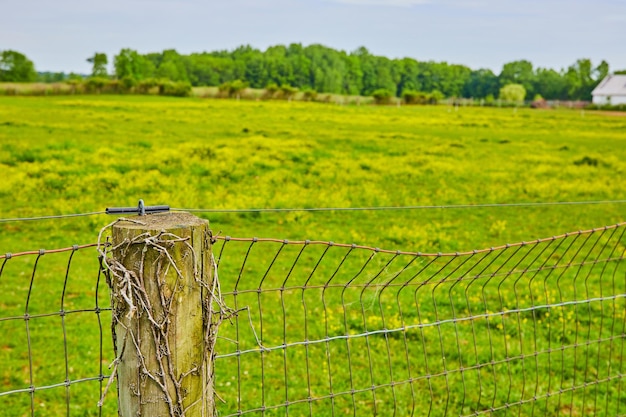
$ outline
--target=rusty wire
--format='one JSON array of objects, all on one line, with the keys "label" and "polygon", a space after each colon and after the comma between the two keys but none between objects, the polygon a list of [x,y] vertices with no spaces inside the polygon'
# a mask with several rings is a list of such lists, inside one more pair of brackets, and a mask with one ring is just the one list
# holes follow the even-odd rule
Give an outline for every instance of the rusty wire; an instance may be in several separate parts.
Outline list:
[{"label": "rusty wire", "polygon": [[225,402],[220,409],[221,415],[430,415],[547,415],[563,413],[574,415],[620,415],[626,408],[622,396],[626,306],[625,223],[468,252],[426,254],[328,242],[217,236],[216,252],[225,302],[249,308],[249,317],[237,317],[230,329],[223,326],[216,348],[216,389]]}]

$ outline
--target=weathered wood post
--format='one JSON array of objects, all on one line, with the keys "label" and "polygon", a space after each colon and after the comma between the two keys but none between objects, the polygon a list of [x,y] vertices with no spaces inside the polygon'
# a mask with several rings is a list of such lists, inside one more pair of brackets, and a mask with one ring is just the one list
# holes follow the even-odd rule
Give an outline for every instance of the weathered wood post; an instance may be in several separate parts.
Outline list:
[{"label": "weathered wood post", "polygon": [[214,413],[212,350],[214,343],[211,307],[213,294],[214,277],[210,232],[207,221],[186,213],[162,213],[131,217],[112,226],[112,257],[109,261],[110,281],[112,292],[114,342],[117,354],[117,377],[120,417],[152,416],[169,417],[212,417]]}]

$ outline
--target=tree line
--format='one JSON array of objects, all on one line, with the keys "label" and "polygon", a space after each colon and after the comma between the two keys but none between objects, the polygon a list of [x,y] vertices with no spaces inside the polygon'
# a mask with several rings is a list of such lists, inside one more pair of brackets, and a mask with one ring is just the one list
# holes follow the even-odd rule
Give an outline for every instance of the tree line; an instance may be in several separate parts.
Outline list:
[{"label": "tree line", "polygon": [[[189,86],[227,86],[236,83],[253,88],[277,88],[325,93],[370,96],[383,95],[401,97],[458,97],[491,100],[499,97],[502,88],[511,84],[524,86],[526,101],[539,97],[550,100],[591,100],[591,90],[609,73],[609,65],[605,60],[595,65],[588,59],[580,59],[565,69],[558,70],[533,66],[530,61],[522,60],[505,63],[499,75],[488,69],[472,69],[464,65],[427,61],[419,61],[412,58],[392,59],[372,54],[363,46],[350,53],[316,44],[305,46],[294,43],[288,46],[280,45],[270,47],[263,51],[246,45],[229,51],[225,50],[184,55],[172,49],[160,52],[142,54],[130,48],[123,49],[109,61],[105,53],[96,53],[87,59],[92,65],[91,78],[116,80],[122,86],[128,88],[156,85],[162,80]],[[32,61],[19,52],[8,50],[0,54],[0,81],[35,81],[52,82],[83,77],[75,74],[53,73],[36,73]],[[113,69],[109,73],[110,62]]]}]

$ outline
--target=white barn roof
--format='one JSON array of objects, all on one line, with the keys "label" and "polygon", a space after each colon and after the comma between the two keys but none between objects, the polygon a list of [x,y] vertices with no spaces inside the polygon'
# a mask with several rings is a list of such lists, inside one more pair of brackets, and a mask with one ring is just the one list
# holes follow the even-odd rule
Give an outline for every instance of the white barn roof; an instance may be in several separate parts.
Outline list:
[{"label": "white barn roof", "polygon": [[626,96],[626,75],[608,75],[605,79],[601,81],[599,85],[591,92],[593,96]]}]

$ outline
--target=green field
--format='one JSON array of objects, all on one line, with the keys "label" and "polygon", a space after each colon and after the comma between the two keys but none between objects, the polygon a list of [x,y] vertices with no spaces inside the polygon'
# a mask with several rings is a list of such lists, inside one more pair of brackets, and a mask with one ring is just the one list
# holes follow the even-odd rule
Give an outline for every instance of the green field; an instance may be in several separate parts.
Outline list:
[{"label": "green field", "polygon": [[[579,112],[499,109],[432,107],[346,107],[320,104],[248,102],[140,97],[84,97],[76,98],[0,98],[0,162],[4,178],[0,186],[2,218],[101,211],[108,206],[135,206],[140,197],[148,204],[166,204],[181,208],[346,207],[565,201],[625,199],[622,178],[626,169],[626,118]],[[234,236],[258,235],[285,238],[317,238],[395,248],[446,251],[488,246],[496,242],[515,241],[623,221],[623,205],[598,206],[463,210],[437,210],[352,213],[312,213],[232,215],[215,214],[210,217],[215,229]],[[108,220],[99,218],[3,225],[0,247],[12,251],[55,246],[77,241],[93,241],[97,230]]]},{"label": "green field", "polygon": [[[460,205],[605,200],[626,200],[626,117],[586,111],[477,108],[353,106],[312,103],[188,99],[130,96],[0,97],[0,218],[103,211],[105,207],[137,205],[137,200],[180,208],[226,209]],[[624,222],[626,204],[603,204],[401,210],[264,213],[200,213],[220,235],[330,241],[428,253],[468,251]],[[534,284],[531,279],[475,287],[443,285],[441,298],[436,294],[361,293],[282,291],[227,298],[228,303],[251,307],[255,327],[261,320],[254,314],[263,304],[265,344],[356,332],[382,325],[379,319],[407,324],[453,316],[450,305],[478,297],[483,311],[520,305],[524,299],[545,296],[550,277],[542,276]],[[324,344],[265,356],[265,391],[259,385],[259,356],[217,359],[216,388],[225,401],[221,415],[259,406],[261,395],[268,406],[285,402],[283,369],[286,362],[299,371],[288,376],[289,399],[328,395],[327,367],[309,373],[318,390],[309,388],[301,363],[327,357]],[[469,414],[481,400],[471,396],[459,403],[458,374],[427,387],[424,381],[381,389],[374,401],[370,392],[312,403],[314,415],[366,414],[377,403],[380,415],[403,415],[433,407],[432,415],[442,415],[446,401],[430,404],[428,388],[440,399],[451,390],[448,414]],[[113,219],[99,215],[68,219],[0,223],[0,253],[53,248],[96,242],[98,231]],[[387,372],[387,351],[405,347],[407,338],[367,338],[384,356],[365,358],[365,340],[353,342],[353,368],[334,362],[335,392],[350,390],[349,379],[360,388],[386,381],[370,369]],[[32,320],[37,387],[65,380],[60,317]],[[28,386],[28,360],[25,350],[24,321],[0,321],[0,392]],[[71,380],[98,375],[99,336],[94,314],[67,318]],[[561,323],[567,319],[588,340],[610,336],[623,322],[623,301],[590,307],[562,308],[554,318],[563,334],[575,331]],[[42,256],[29,307],[30,314],[59,311],[67,254]],[[0,279],[0,318],[23,315],[34,258],[10,259]],[[77,252],[64,300],[65,308],[93,308],[98,264],[94,250]],[[619,267],[608,282],[597,269],[571,271],[573,285],[559,283],[556,302],[624,290]],[[232,292],[248,244],[227,244],[220,270],[223,291]],[[98,382],[72,385],[71,415],[97,415]],[[461,339],[478,346],[488,346],[491,337],[462,325],[456,335],[414,334],[415,341],[455,345]],[[538,339],[538,349],[567,343],[536,331],[537,317],[529,316],[527,333],[518,314],[502,327],[515,328],[527,347]],[[583,415],[597,410],[578,398],[563,405],[541,403],[536,410],[517,408],[511,414]],[[242,289],[255,289],[278,247],[268,244],[251,256],[257,264],[245,271]],[[37,415],[64,415],[66,406],[65,387],[36,393]],[[617,235],[601,235],[589,253],[596,258],[623,256],[625,239]],[[285,280],[299,248],[288,247],[264,286],[276,289]],[[30,415],[28,394],[0,396],[0,415]],[[506,386],[505,394],[493,395],[495,406],[524,398],[506,393],[521,389],[506,377],[482,377],[486,392],[494,385]],[[604,362],[620,356],[617,342],[610,352],[586,348],[587,356],[593,357],[597,378],[610,372]],[[403,268],[394,263],[384,268],[390,257],[379,256],[360,279],[362,283],[382,269],[387,280]],[[626,409],[611,385],[590,394],[615,407]],[[247,316],[238,318],[238,328],[225,324],[224,336],[245,333],[247,348],[252,348]],[[370,254],[360,251],[356,261],[345,265],[337,282],[345,284]],[[321,266],[315,284],[324,283],[343,254],[338,250]],[[552,365],[582,373],[587,377],[588,365],[559,355]],[[527,363],[521,367],[527,381],[554,370],[547,365]],[[301,333],[302,305],[312,306],[323,296],[329,306],[309,309],[309,335]],[[103,313],[106,367],[113,358],[107,331],[110,314]],[[320,255],[320,247],[299,264],[303,277]],[[433,372],[443,369],[444,346],[433,350]],[[396,381],[408,378],[400,360],[394,365]],[[106,402],[103,415],[115,415],[113,394]],[[309,414],[308,403],[289,410],[294,415]],[[99,303],[107,306],[106,284],[100,283]],[[237,379],[242,379],[243,403],[237,406]],[[331,352],[338,358],[345,358],[345,343]],[[417,304],[425,306],[417,314],[401,316]],[[217,343],[223,353],[234,350],[226,341]],[[503,376],[521,371],[502,365]],[[431,305],[450,299],[439,311]],[[264,415],[284,415],[283,407]],[[468,375],[468,388],[480,383]],[[505,357],[523,354],[513,348]],[[291,313],[289,327],[282,313]],[[470,273],[467,264],[457,271]],[[528,263],[519,253],[520,266]],[[584,253],[571,258],[584,261]]]}]

